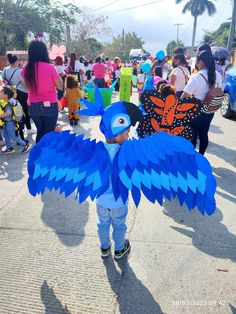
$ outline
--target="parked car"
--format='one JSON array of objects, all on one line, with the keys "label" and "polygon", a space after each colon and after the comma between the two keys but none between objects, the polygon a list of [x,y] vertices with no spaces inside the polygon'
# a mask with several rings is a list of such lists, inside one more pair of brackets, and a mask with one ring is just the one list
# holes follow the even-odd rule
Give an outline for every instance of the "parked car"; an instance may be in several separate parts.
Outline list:
[{"label": "parked car", "polygon": [[223,86],[223,90],[225,94],[223,102],[221,108],[221,113],[224,118],[229,118],[235,115],[236,111],[236,66],[234,66],[227,71],[226,74]]}]

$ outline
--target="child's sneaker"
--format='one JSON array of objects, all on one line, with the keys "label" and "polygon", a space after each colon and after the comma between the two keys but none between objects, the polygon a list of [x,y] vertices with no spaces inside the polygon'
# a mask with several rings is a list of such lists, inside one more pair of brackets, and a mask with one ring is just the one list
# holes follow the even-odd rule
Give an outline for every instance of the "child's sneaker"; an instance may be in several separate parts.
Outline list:
[{"label": "child's sneaker", "polygon": [[110,255],[110,251],[111,247],[110,245],[107,249],[101,249],[101,257],[104,258],[109,256]]},{"label": "child's sneaker", "polygon": [[124,255],[130,251],[131,247],[129,240],[125,240],[125,245],[123,249],[124,250],[118,251],[120,252],[116,251],[115,250],[114,258],[117,260],[121,259]]},{"label": "child's sneaker", "polygon": [[23,153],[23,154],[28,152],[32,146],[30,143],[27,143],[24,147],[21,153]]},{"label": "child's sneaker", "polygon": [[9,154],[15,153],[15,152],[14,148],[7,148],[4,150],[2,150],[2,154],[6,154],[4,155]]}]

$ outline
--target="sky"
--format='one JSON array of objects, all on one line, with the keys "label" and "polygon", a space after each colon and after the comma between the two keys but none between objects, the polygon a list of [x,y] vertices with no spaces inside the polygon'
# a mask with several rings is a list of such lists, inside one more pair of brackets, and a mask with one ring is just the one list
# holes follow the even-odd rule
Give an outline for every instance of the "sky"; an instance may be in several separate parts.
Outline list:
[{"label": "sky", "polygon": [[[173,24],[181,23],[179,31],[179,39],[183,41],[186,46],[190,46],[192,37],[193,19],[190,13],[182,14],[182,9],[186,0],[176,6],[175,0],[117,0],[75,0],[72,2],[80,7],[86,7],[90,9],[93,14],[102,15],[107,16],[107,24],[112,30],[112,35],[116,36],[122,33],[122,28],[126,32],[135,32],[138,36],[142,37],[145,42],[144,48],[154,55],[157,51],[161,49],[165,50],[169,41],[177,39],[177,27]],[[213,0],[217,8],[217,13],[210,18],[206,13],[199,17],[196,38],[196,45],[200,43],[204,34],[204,30],[212,31],[216,30],[221,23],[226,21],[232,16],[232,4],[231,0]],[[102,41],[111,41],[112,36],[103,36]],[[61,0],[64,4],[72,1],[66,0]],[[126,10],[135,6],[141,6],[135,9]],[[150,2],[154,3],[143,6],[140,5],[151,3]]]}]

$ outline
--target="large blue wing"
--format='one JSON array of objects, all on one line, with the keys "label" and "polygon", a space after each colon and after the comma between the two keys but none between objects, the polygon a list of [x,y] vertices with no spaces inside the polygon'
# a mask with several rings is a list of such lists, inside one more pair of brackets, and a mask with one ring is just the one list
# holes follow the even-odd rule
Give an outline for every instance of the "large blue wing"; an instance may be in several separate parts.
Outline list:
[{"label": "large blue wing", "polygon": [[216,189],[216,182],[212,172],[211,166],[205,157],[196,152],[194,148],[190,142],[183,138],[162,132],[157,133],[144,139],[133,139],[125,142],[116,156],[113,162],[113,169],[112,182],[115,198],[122,197],[124,203],[128,197],[128,191],[130,190],[134,201],[137,207],[140,201],[142,192],[149,201],[153,202],[158,201],[162,206],[163,196],[169,200],[173,197],[178,197],[181,206],[185,203],[190,211],[196,206],[201,213],[210,215],[214,213],[216,206],[214,196]]},{"label": "large blue wing", "polygon": [[109,186],[109,178],[111,170],[111,163],[109,155],[103,143],[88,139],[83,139],[83,135],[76,136],[76,134],[72,134],[68,131],[59,133],[57,132],[52,132],[44,136],[32,149],[29,156],[28,167],[29,178],[28,179],[28,187],[30,192],[33,196],[44,192],[47,187],[50,190],[55,189],[59,189],[60,193],[64,193],[66,197],[76,190],[76,196],[79,197],[79,202],[83,202],[89,195],[92,200],[105,192]]}]

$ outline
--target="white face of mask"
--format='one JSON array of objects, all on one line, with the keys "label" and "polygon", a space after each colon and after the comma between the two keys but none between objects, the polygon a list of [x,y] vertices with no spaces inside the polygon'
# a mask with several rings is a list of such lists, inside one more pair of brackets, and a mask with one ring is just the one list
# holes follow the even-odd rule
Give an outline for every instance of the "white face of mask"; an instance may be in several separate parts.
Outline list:
[{"label": "white face of mask", "polygon": [[226,67],[227,66],[230,64],[229,60],[226,60],[225,63]]}]

